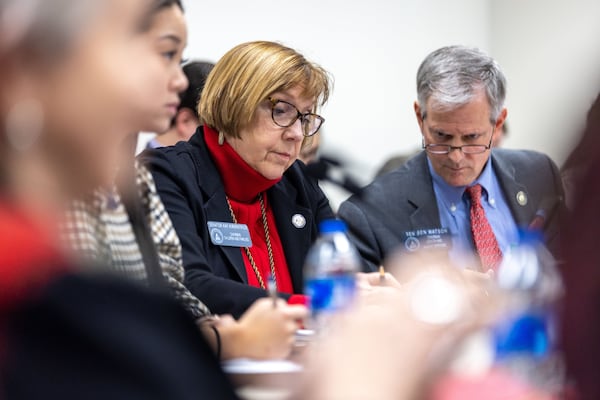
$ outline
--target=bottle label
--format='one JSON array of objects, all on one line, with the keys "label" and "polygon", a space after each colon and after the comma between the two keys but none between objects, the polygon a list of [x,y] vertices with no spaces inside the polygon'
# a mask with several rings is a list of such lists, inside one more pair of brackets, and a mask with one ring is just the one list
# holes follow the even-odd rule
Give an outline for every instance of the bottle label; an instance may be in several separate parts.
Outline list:
[{"label": "bottle label", "polygon": [[496,326],[494,330],[497,358],[501,359],[516,354],[525,354],[531,357],[540,358],[547,356],[550,352],[552,347],[551,338],[552,334],[549,322],[549,317],[540,311],[536,312],[528,312],[503,321]]},{"label": "bottle label", "polygon": [[355,284],[355,279],[353,275],[342,275],[310,279],[306,281],[306,294],[310,299],[311,309],[313,313],[325,312],[333,312],[345,309],[352,303],[356,292]]}]

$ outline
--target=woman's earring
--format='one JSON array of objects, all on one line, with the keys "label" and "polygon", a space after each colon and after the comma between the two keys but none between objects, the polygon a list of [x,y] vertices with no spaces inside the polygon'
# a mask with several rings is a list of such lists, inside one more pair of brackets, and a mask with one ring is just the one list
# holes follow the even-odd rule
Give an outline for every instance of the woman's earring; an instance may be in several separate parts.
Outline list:
[{"label": "woman's earring", "polygon": [[225,139],[225,137],[223,132],[219,132],[218,137],[218,143],[221,147],[224,143]]},{"label": "woman's earring", "polygon": [[16,151],[24,152],[30,149],[40,137],[43,129],[44,121],[44,111],[40,102],[35,99],[28,99],[17,102],[10,110],[6,118],[5,125],[5,133],[9,143]]}]

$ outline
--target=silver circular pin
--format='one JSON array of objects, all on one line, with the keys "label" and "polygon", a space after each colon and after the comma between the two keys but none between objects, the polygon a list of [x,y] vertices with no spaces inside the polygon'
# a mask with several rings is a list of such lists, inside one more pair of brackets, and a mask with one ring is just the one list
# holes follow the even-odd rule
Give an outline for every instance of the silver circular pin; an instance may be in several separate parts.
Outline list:
[{"label": "silver circular pin", "polygon": [[528,200],[527,196],[524,191],[519,191],[516,196],[516,199],[519,205],[524,206],[527,204]]},{"label": "silver circular pin", "polygon": [[304,216],[300,214],[296,214],[292,216],[292,223],[295,227],[299,229],[304,228],[306,224],[306,220]]}]

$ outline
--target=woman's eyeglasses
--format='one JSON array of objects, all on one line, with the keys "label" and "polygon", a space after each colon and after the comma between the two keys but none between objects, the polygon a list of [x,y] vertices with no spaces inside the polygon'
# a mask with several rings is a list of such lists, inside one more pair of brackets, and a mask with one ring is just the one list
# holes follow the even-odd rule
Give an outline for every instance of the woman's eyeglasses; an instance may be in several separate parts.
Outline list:
[{"label": "woman's eyeglasses", "polygon": [[272,119],[276,125],[286,128],[291,126],[299,119],[300,119],[304,137],[308,137],[316,134],[325,121],[325,119],[319,115],[312,113],[302,113],[291,103],[281,100],[269,97],[268,99],[271,104],[272,114]]}]

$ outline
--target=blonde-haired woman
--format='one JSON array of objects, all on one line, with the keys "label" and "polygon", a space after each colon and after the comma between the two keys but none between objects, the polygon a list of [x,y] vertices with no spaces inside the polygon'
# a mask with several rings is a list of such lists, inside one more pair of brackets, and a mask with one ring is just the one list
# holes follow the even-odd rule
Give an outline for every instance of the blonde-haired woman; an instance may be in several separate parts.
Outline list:
[{"label": "blonde-haired woman", "polygon": [[305,175],[302,164],[296,162],[301,148],[319,129],[325,120],[315,112],[328,100],[331,79],[322,68],[308,61],[294,50],[274,42],[249,42],[233,48],[216,65],[207,80],[199,106],[203,124],[189,142],[182,142],[173,147],[151,150],[141,157],[152,171],[158,191],[169,213],[182,244],[186,283],[191,292],[217,313],[229,313],[238,317],[257,299],[265,296],[269,280],[274,282],[280,295],[292,303],[303,301],[302,294],[302,264],[310,246],[318,234],[317,223],[334,216],[327,199],[316,183]]}]

